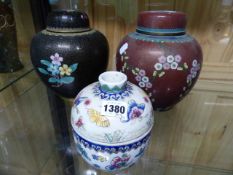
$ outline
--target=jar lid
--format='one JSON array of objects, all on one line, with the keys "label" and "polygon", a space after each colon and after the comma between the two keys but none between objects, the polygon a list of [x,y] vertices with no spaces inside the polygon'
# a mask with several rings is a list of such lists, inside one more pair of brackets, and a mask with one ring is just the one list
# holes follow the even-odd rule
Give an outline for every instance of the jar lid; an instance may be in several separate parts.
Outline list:
[{"label": "jar lid", "polygon": [[46,30],[52,31],[55,32],[80,32],[90,30],[89,21],[88,15],[85,12],[73,10],[54,10],[56,11],[52,11],[48,16],[47,21],[47,26]]},{"label": "jar lid", "polygon": [[139,13],[138,17],[137,26],[137,30],[138,32],[151,33],[160,33],[162,34],[171,33],[175,34],[180,33],[185,33],[185,29],[186,25],[187,22],[185,13],[176,11],[144,11],[140,13]]}]

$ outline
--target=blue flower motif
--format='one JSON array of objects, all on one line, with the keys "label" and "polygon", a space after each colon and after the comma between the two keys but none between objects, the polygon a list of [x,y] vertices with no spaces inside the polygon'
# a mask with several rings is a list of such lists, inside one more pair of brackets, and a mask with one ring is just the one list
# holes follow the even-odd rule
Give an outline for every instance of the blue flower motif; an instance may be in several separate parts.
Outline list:
[{"label": "blue flower motif", "polygon": [[138,104],[133,100],[132,99],[129,103],[128,111],[127,114],[128,120],[126,122],[132,119],[139,118],[144,111],[145,107],[145,104],[144,103]]},{"label": "blue flower motif", "polygon": [[59,68],[59,66],[54,64],[50,64],[47,69],[48,71],[52,73],[52,75],[58,75],[60,73]]}]

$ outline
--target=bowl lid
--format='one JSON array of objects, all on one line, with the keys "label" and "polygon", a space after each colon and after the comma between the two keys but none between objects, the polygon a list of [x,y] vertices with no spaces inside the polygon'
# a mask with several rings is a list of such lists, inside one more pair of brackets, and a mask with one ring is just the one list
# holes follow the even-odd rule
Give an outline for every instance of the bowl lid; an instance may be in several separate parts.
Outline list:
[{"label": "bowl lid", "polygon": [[152,106],[148,96],[147,96],[143,90],[127,81],[126,76],[122,73],[114,71],[106,72],[100,75],[99,81],[88,86],[79,93],[74,102],[71,113],[71,121],[74,132],[75,132],[82,137],[90,141],[101,144],[117,144],[128,143],[135,140],[149,132],[152,128],[154,119]]}]

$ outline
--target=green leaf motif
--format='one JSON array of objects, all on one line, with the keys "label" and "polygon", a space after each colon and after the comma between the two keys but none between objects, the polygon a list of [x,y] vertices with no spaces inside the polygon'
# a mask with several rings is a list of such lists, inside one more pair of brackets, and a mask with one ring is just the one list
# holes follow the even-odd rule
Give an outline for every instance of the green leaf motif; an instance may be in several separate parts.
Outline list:
[{"label": "green leaf motif", "polygon": [[157,73],[157,71],[154,71],[153,73],[153,77],[156,77]]},{"label": "green leaf motif", "polygon": [[137,75],[137,74],[134,69],[132,69],[132,73],[135,75]]},{"label": "green leaf motif", "polygon": [[48,75],[49,74],[46,70],[42,68],[38,68],[38,71],[43,74]]},{"label": "green leaf motif", "polygon": [[165,73],[164,71],[160,73],[159,76],[160,77],[161,77],[166,74]]},{"label": "green leaf motif", "polygon": [[177,70],[182,71],[184,69],[182,67],[178,67]]},{"label": "green leaf motif", "polygon": [[41,60],[41,62],[40,60],[41,64],[45,65],[49,67],[51,63],[49,61],[45,60]]},{"label": "green leaf motif", "polygon": [[184,64],[184,68],[187,69],[188,69],[188,66],[186,62]]},{"label": "green leaf motif", "polygon": [[50,83],[54,83],[58,82],[59,84],[60,80],[59,79],[52,77],[50,78],[49,78],[48,82]]},{"label": "green leaf motif", "polygon": [[112,88],[110,88],[107,84],[106,86],[105,84],[101,86],[101,89],[105,91],[107,91],[111,93],[113,93],[118,92],[122,90],[120,87],[116,86],[115,86]]},{"label": "green leaf motif", "polygon": [[64,77],[60,79],[60,82],[65,84],[69,84],[73,82],[75,78],[70,76],[66,76],[68,77]]},{"label": "green leaf motif", "polygon": [[78,63],[74,63],[76,64],[72,64],[70,67],[73,73],[77,68],[78,66]]}]

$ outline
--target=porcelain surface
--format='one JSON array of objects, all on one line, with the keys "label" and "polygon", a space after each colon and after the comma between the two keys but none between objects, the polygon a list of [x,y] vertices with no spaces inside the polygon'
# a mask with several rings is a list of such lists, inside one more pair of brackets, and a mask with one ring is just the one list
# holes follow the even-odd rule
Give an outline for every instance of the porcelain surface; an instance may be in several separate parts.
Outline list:
[{"label": "porcelain surface", "polygon": [[[153,126],[154,120],[152,104],[145,92],[135,85],[127,81],[127,77],[123,73],[112,71],[103,73],[99,77],[99,81],[91,84],[85,88],[79,93],[74,101],[71,113],[71,122],[73,130],[73,133],[78,151],[86,161],[97,168],[107,171],[117,171],[123,168],[129,167],[131,165],[142,155],[149,141],[150,136],[150,132]],[[102,163],[99,159],[104,160]]]}]

